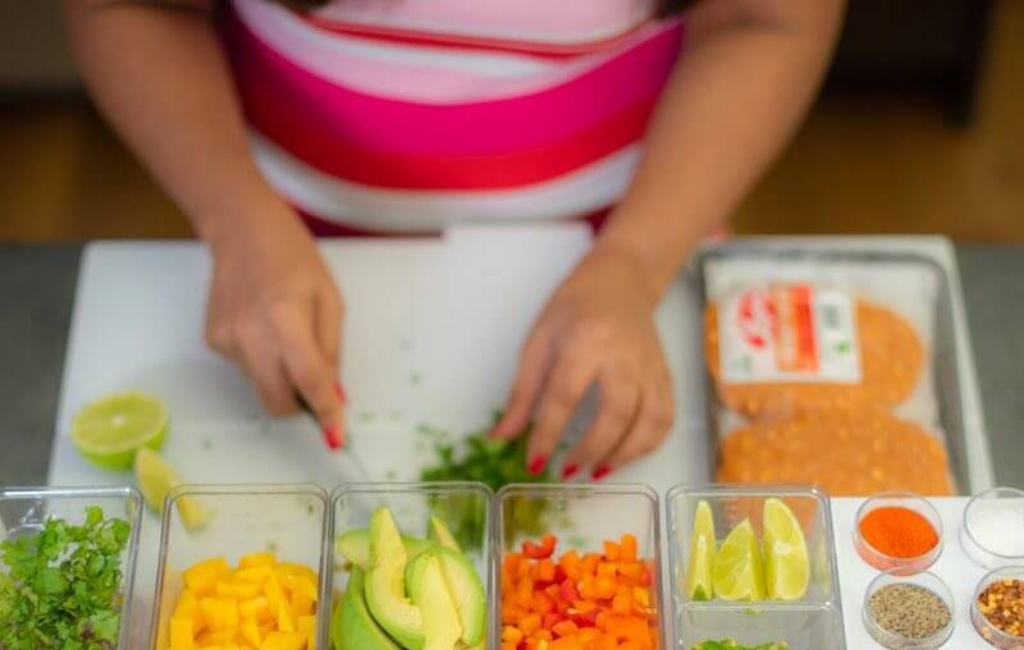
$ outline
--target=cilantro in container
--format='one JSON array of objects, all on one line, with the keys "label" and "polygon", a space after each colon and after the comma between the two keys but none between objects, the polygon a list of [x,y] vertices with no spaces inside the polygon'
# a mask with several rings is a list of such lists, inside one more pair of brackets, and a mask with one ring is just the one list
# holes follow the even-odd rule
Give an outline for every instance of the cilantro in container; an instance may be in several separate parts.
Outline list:
[{"label": "cilantro in container", "polygon": [[[460,444],[452,443],[444,432],[421,425],[420,431],[432,439],[436,463],[421,471],[421,480],[426,482],[439,481],[477,481],[485,484],[495,491],[511,483],[540,483],[553,481],[550,472],[546,469],[538,476],[531,475],[526,469],[526,452],[529,430],[513,441],[490,440],[487,436],[489,429],[473,433]],[[538,501],[531,501],[529,508],[518,508],[516,522],[506,530],[510,535],[542,533],[543,504]],[[453,534],[460,543],[472,548],[474,540],[468,539],[469,531],[478,530],[481,514],[468,509],[462,512],[451,512],[439,513],[454,526]],[[449,503],[445,508],[450,510],[454,507]]]},{"label": "cilantro in container", "polygon": [[120,629],[123,592],[121,559],[131,536],[130,524],[122,519],[105,518],[101,507],[86,507],[84,524],[77,526],[56,518],[47,519],[38,533],[0,542],[0,650],[37,650],[41,648],[54,648],[62,650],[110,650],[117,646]]}]

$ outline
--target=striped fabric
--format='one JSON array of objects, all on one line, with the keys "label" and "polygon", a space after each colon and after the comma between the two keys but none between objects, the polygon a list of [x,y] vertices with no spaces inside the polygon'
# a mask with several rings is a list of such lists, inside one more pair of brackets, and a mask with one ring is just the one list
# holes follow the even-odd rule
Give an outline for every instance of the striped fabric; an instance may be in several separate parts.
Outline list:
[{"label": "striped fabric", "polygon": [[235,0],[224,29],[257,160],[270,182],[325,232],[331,225],[375,231],[426,232],[460,220],[487,218],[508,220],[573,218],[602,211],[622,196],[637,162],[641,138],[657,98],[677,58],[684,32],[679,21],[653,21],[651,0],[591,0],[569,3],[547,0],[340,0],[312,14],[298,14],[265,0]]}]

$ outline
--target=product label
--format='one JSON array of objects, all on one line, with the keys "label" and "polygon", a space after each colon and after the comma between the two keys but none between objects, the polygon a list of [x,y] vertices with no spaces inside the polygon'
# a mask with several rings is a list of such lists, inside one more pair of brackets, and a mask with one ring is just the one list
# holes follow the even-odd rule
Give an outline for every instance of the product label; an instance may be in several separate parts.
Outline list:
[{"label": "product label", "polygon": [[758,383],[791,382],[855,384],[861,382],[861,368],[853,302],[849,295],[840,291],[801,285],[779,285],[736,293],[721,302],[718,321],[722,376],[726,383]]}]

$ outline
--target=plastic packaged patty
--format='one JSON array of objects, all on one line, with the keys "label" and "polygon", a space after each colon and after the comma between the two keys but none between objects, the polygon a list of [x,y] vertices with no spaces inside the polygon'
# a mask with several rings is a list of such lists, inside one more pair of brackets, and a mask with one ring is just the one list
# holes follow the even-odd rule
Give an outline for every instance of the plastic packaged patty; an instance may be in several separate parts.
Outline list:
[{"label": "plastic packaged patty", "polygon": [[724,482],[819,485],[834,495],[863,495],[889,489],[905,489],[933,495],[954,493],[955,487],[946,441],[943,403],[937,389],[935,368],[941,292],[946,289],[940,269],[920,259],[890,255],[762,250],[747,246],[710,251],[700,258],[705,300],[705,350],[710,382],[716,397],[714,418],[719,438],[718,479]]}]

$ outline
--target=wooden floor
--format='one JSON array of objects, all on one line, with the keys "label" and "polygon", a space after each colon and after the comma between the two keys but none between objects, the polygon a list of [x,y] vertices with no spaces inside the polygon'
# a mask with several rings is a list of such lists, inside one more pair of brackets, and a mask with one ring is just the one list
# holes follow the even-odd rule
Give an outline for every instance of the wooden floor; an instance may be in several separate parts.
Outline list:
[{"label": "wooden floor", "polygon": [[[735,230],[746,233],[943,233],[962,241],[1024,242],[1024,0],[1002,1],[983,84],[977,122],[966,130],[951,126],[937,106],[921,101],[876,97],[832,97],[817,107],[791,147],[734,217]],[[192,234],[183,216],[142,171],[82,99],[0,102],[0,241],[77,240],[95,238],[186,237]]]}]

